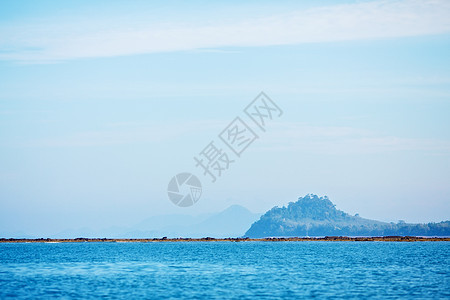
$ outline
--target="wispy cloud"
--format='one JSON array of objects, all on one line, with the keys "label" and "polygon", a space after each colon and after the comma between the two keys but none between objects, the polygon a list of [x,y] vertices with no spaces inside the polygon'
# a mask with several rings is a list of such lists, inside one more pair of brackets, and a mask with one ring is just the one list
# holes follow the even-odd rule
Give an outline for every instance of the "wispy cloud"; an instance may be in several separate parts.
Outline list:
[{"label": "wispy cloud", "polygon": [[[450,155],[450,139],[415,138],[396,136],[370,130],[353,127],[337,126],[314,126],[299,122],[274,122],[268,132],[261,137],[254,147],[266,151],[307,153],[331,155],[366,154],[409,151],[418,151],[434,155]],[[95,130],[81,131],[58,136],[44,137],[20,142],[11,146],[52,148],[67,147],[84,147],[111,146],[144,143],[157,143],[175,141],[179,140],[186,136],[197,137],[199,132],[220,132],[228,122],[213,120],[205,120],[193,122],[166,124],[146,122],[122,122],[108,123]]]},{"label": "wispy cloud", "polygon": [[259,147],[267,150],[276,151],[295,151],[299,153],[330,154],[335,155],[385,153],[390,152],[415,151],[435,155],[450,155],[450,141],[446,139],[416,138],[394,136],[368,130],[351,127],[335,126],[311,126],[306,124],[291,122],[286,122],[282,123],[274,123],[267,137],[263,138]]},{"label": "wispy cloud", "polygon": [[450,1],[441,0],[417,1],[413,0],[401,1],[378,1],[314,8],[262,17],[243,16],[240,20],[217,20],[204,25],[189,21],[177,20],[172,22],[156,23],[135,22],[122,20],[112,28],[97,26],[98,22],[91,20],[61,24],[48,22],[28,24],[12,25],[0,28],[0,59],[33,62],[46,62],[79,58],[104,57],[149,53],[230,47],[244,47],[277,45],[399,37],[446,33],[450,31]]},{"label": "wispy cloud", "polygon": [[157,143],[173,141],[179,139],[187,134],[191,134],[194,132],[201,132],[206,129],[210,130],[214,127],[217,131],[224,126],[224,122],[208,120],[206,121],[201,121],[185,123],[167,124],[153,124],[149,122],[126,122],[110,123],[99,129],[77,132],[60,136],[50,137],[35,139],[21,143],[20,146],[33,147],[84,147],[107,146],[122,145],[140,143]]}]

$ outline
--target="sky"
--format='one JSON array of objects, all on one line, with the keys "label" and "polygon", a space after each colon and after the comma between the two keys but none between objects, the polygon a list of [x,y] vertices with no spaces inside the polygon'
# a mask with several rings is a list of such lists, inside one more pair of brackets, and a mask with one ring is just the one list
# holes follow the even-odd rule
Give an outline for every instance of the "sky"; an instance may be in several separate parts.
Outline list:
[{"label": "sky", "polygon": [[[436,222],[450,218],[450,2],[437,0],[423,1],[216,1],[6,1],[0,2],[0,236],[21,232],[41,236],[52,235],[68,228],[130,226],[150,216],[169,214],[195,215],[220,211],[236,203],[261,214],[276,205],[283,206],[309,193],[328,196],[338,209],[381,221]],[[199,178],[203,188],[200,200],[190,207],[178,207],[168,199],[167,186],[173,175],[188,171]],[[221,143],[218,136],[238,115],[253,128],[259,137],[237,158]],[[236,161],[213,183],[195,164],[194,159],[213,140]],[[243,110],[263,90],[284,113],[268,122],[265,133],[252,125]]]}]

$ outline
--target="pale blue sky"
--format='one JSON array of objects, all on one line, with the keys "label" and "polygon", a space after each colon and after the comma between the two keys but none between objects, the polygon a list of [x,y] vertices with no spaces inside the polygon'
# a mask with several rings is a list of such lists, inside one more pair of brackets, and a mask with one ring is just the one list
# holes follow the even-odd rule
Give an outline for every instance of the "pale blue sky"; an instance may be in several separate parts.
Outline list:
[{"label": "pale blue sky", "polygon": [[[239,204],[261,213],[275,205],[283,205],[309,193],[328,196],[340,209],[378,220],[421,222],[450,219],[450,6],[448,1],[318,1],[300,4],[295,1],[223,3],[171,1],[160,4],[143,1],[96,1],[3,1],[0,5],[0,233],[20,231],[47,236],[67,228],[123,226],[131,225],[151,215],[177,213],[194,214],[219,211],[233,204]],[[284,111],[284,115],[272,125],[216,183],[210,184],[195,167],[193,159],[261,91],[265,91]],[[197,172],[204,185],[203,197],[191,208],[178,208],[167,199],[166,189],[169,178],[182,171]]]}]

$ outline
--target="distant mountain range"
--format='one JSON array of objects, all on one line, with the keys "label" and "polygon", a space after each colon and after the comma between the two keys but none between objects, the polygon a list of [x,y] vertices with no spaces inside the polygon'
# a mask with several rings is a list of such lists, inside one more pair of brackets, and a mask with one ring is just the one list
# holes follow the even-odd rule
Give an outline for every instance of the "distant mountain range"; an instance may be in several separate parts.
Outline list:
[{"label": "distant mountain range", "polygon": [[168,237],[189,237],[193,238],[208,237],[214,237],[218,238],[225,237],[238,237],[243,236],[246,230],[250,227],[252,223],[259,219],[262,214],[253,213],[244,207],[237,205],[233,205],[221,212],[214,214],[201,215],[196,217],[181,215],[169,215],[157,217],[151,217],[135,226],[134,230],[123,233],[123,237],[134,237],[138,238],[167,236]]},{"label": "distant mountain range", "polygon": [[[150,217],[128,228],[117,227],[113,227],[100,230],[93,230],[89,228],[82,228],[65,230],[51,236],[51,238],[75,238],[79,237],[94,238],[157,238],[166,237],[170,238],[187,237],[193,238],[210,237],[220,238],[225,237],[238,237],[243,236],[245,232],[262,214],[253,213],[244,207],[237,205],[233,205],[218,213],[204,214],[194,216],[179,214],[174,214],[155,216]],[[21,234],[12,236],[4,236],[7,237],[34,237],[27,235]]]},{"label": "distant mountain range", "polygon": [[275,207],[267,212],[256,222],[252,225],[245,235],[252,238],[270,237],[333,236],[409,236],[450,236],[450,221],[437,223],[419,224],[411,224],[403,222],[395,223],[388,223],[362,218],[357,215],[352,216],[340,210],[336,209],[334,204],[325,196],[320,198],[316,195],[309,194],[304,197],[299,198],[297,202],[292,202],[286,207]]}]

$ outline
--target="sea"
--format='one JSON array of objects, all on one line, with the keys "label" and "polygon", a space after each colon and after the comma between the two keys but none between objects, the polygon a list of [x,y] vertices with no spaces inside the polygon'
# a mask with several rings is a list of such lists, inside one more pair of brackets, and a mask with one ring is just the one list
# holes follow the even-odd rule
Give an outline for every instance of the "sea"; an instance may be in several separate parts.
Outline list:
[{"label": "sea", "polygon": [[107,242],[53,243],[0,243],[0,298],[47,299],[51,298],[74,299],[106,298],[119,299],[297,299],[301,298],[344,299],[450,299],[450,242],[329,242],[325,241],[305,242],[249,242],[135,242],[129,243]]}]

